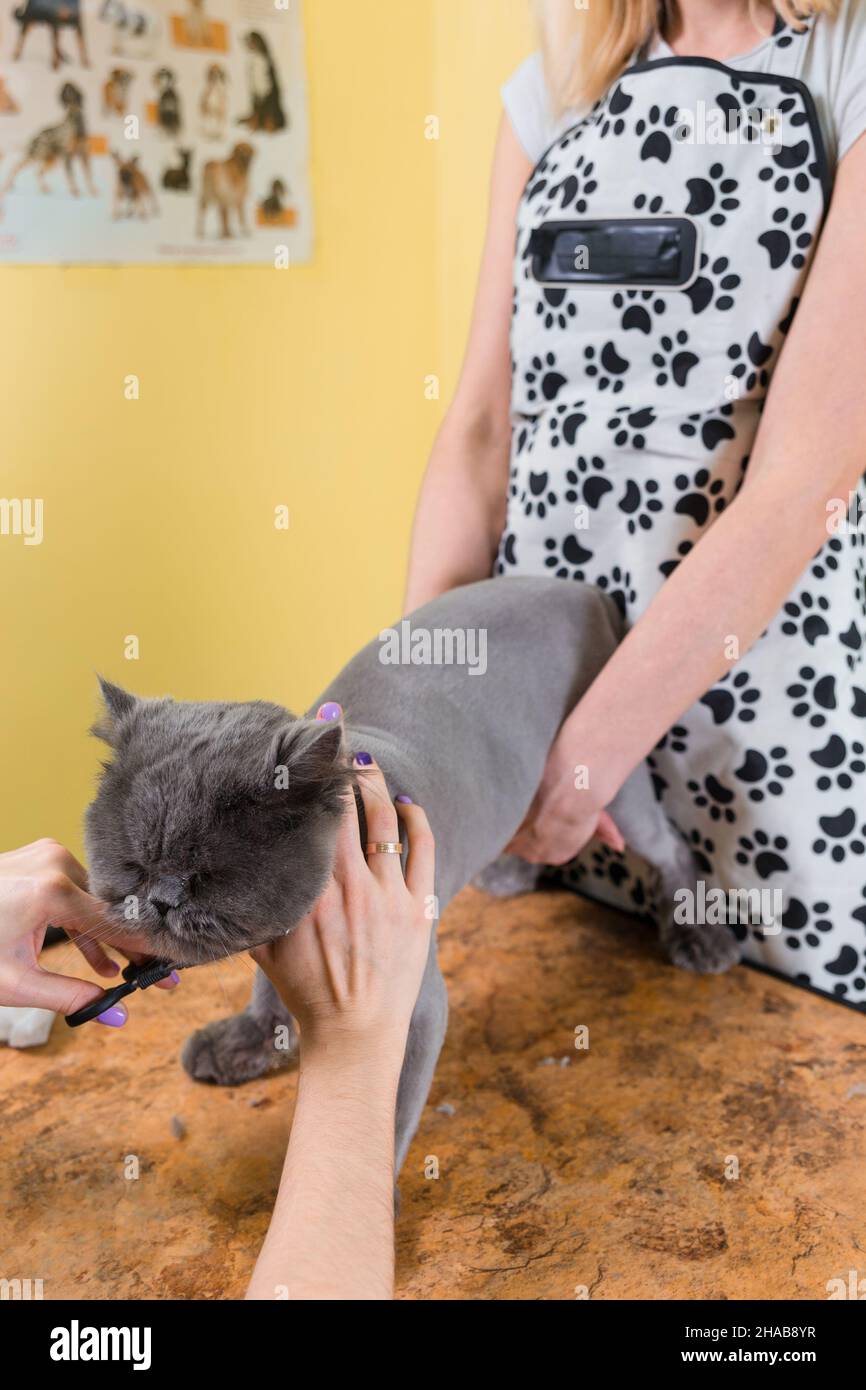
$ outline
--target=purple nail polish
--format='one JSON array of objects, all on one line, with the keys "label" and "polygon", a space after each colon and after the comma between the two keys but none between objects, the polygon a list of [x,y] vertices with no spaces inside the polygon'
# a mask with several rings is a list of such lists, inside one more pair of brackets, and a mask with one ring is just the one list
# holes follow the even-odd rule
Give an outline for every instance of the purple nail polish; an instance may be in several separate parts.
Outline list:
[{"label": "purple nail polish", "polygon": [[178,972],[173,970],[168,978],[169,978],[174,985],[179,985],[180,981],[180,976]]},{"label": "purple nail polish", "polygon": [[127,1016],[124,1010],[117,1006],[113,1006],[97,1017],[97,1022],[106,1026],[115,1028],[124,1026]]},{"label": "purple nail polish", "polygon": [[363,751],[355,754],[355,762],[361,766],[370,766],[373,762],[373,757],[367,752]]},{"label": "purple nail polish", "polygon": [[342,717],[342,708],[337,702],[326,702],[320,708],[316,716],[317,720],[328,722],[339,721]]},{"label": "purple nail polish", "polygon": [[400,794],[395,797],[395,802],[402,804],[413,804],[412,799],[408,796],[404,794]]}]

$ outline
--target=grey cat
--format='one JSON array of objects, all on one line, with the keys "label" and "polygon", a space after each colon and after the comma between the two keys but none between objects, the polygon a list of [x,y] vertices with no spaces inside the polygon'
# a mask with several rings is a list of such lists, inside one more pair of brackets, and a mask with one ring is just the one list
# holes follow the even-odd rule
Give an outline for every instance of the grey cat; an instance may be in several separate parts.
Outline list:
[{"label": "grey cat", "polygon": [[[110,904],[119,921],[129,900],[139,905],[137,928],[151,940],[154,954],[183,965],[213,960],[279,936],[299,921],[320,893],[331,868],[343,799],[354,780],[350,756],[363,749],[375,756],[393,795],[405,793],[426,810],[436,838],[438,910],[501,855],[532,800],[557,729],[625,635],[623,619],[615,602],[591,586],[546,578],[508,577],[475,583],[444,594],[362,649],[318,699],[342,704],[346,730],[261,702],[229,704],[140,699],[104,682],[105,717],[95,730],[114,750],[85,823],[92,890]],[[671,910],[676,889],[696,889],[694,857],[655,799],[648,768],[639,766],[609,808],[627,843],[656,868],[661,886],[661,943],[675,965],[715,973],[736,962],[740,950],[728,927],[676,925]],[[293,1053],[275,1046],[275,1029],[293,1024],[267,977],[258,971],[250,1005],[239,1016],[211,1023],[187,1040],[182,1060],[191,1077],[233,1085],[287,1065]],[[446,1028],[447,1002],[434,937],[414,1014],[398,1094],[396,1152],[398,1170],[421,1116]],[[506,892],[530,886],[538,875],[534,868],[508,859],[505,874],[492,873]]]}]

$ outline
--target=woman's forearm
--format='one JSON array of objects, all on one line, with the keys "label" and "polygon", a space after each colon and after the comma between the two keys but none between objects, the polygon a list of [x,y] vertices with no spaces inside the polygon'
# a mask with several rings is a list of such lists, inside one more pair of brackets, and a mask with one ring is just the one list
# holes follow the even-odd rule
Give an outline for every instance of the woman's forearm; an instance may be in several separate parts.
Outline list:
[{"label": "woman's forearm", "polygon": [[324,1046],[302,1049],[297,1101],[280,1187],[269,1230],[246,1295],[249,1299],[338,1300],[387,1300],[393,1298],[394,1256],[394,1145],[396,1092],[403,1055],[403,1042],[388,1039],[366,1051],[354,1045],[351,1056],[333,1055]]},{"label": "woman's forearm", "polygon": [[686,710],[735,664],[767,627],[796,581],[827,537],[825,504],[816,492],[780,497],[778,477],[767,477],[747,486],[670,576],[563,726],[561,743],[575,761],[586,765],[596,804],[608,805],[630,772]]},{"label": "woman's forearm", "polygon": [[433,448],[421,490],[413,527],[404,609],[408,612],[451,588],[490,577],[505,516],[509,450],[509,435],[506,412],[504,423],[467,425],[446,417]]}]

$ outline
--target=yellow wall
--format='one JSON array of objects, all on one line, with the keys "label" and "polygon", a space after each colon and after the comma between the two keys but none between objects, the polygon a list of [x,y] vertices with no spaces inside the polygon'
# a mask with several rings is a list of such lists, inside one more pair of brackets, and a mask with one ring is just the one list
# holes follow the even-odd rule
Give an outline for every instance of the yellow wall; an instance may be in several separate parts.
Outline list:
[{"label": "yellow wall", "polygon": [[[459,367],[483,227],[490,154],[499,110],[498,85],[531,45],[523,0],[305,0],[316,240],[312,264],[286,271],[257,268],[2,269],[0,277],[0,496],[44,498],[46,539],[37,547],[0,535],[0,849],[52,834],[80,853],[82,811],[90,798],[99,750],[84,733],[96,710],[96,670],[140,693],[193,698],[268,698],[302,709],[358,646],[398,612],[414,498],[430,444]],[[273,508],[283,502],[291,509],[288,533],[273,528]],[[441,400],[425,399],[424,378],[441,376]],[[441,139],[424,140],[424,118],[439,115]],[[140,377],[140,400],[124,399],[126,375]],[[123,641],[134,633],[141,657],[126,661]]]}]

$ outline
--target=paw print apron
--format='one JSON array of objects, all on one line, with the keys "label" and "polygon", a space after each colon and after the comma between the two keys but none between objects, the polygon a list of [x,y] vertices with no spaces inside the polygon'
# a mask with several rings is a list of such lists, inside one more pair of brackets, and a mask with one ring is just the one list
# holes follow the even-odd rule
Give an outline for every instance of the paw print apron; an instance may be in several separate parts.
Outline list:
[{"label": "paw print apron", "polygon": [[[508,510],[496,565],[497,574],[535,573],[588,582],[613,595],[631,624],[736,493],[744,475],[768,386],[805,281],[830,194],[831,177],[812,95],[796,75],[809,35],[780,26],[773,40],[768,72],[749,72],[697,57],[644,60],[640,54],[589,114],[557,138],[531,173],[519,208],[514,269],[512,446]],[[693,848],[707,889],[762,891],[773,921],[735,924],[746,959],[863,1009],[866,1005],[866,673],[861,670],[866,632],[864,534],[855,527],[830,536],[761,638],[665,737],[650,759],[658,795],[673,825]],[[653,885],[647,865],[592,844],[564,872],[565,882],[604,902],[653,915]]]}]

